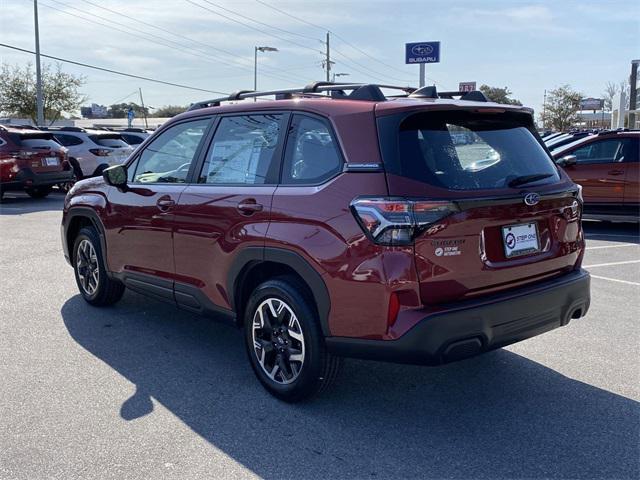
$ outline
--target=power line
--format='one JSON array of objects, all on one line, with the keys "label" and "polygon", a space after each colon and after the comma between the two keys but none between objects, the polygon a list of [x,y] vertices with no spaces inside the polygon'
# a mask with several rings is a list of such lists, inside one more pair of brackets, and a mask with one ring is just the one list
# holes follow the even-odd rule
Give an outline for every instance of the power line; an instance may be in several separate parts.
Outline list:
[{"label": "power line", "polygon": [[[287,42],[302,48],[313,51],[313,52],[322,54],[323,52],[314,48],[307,46],[286,38],[282,37],[245,23],[241,21],[228,16],[223,14],[204,6],[197,3],[191,0],[184,0],[191,4],[197,6],[214,14],[244,26],[245,27],[259,32],[282,41]],[[203,1],[210,3],[206,0]]]},{"label": "power line", "polygon": [[[80,0],[92,6],[119,16],[126,18],[130,20],[172,35],[203,46],[222,53],[229,56],[233,57],[234,60],[238,58],[237,54],[198,40],[172,31],[144,21],[125,14],[100,5],[88,0]],[[292,70],[304,69],[309,67],[294,67],[289,70],[285,69],[289,68],[284,66],[285,70],[281,69],[276,70],[263,65],[262,69],[269,71],[275,71],[283,73]],[[246,64],[247,70],[251,66]],[[104,20],[111,21],[106,19]]]},{"label": "power line", "polygon": [[202,0],[207,3],[220,9],[245,19],[250,21],[279,31],[290,35],[297,36],[307,39],[316,41],[322,43],[320,39],[284,29],[259,21],[227,8],[215,3],[208,0]]},{"label": "power line", "polygon": [[[123,76],[129,77],[170,86],[204,92],[225,95],[229,95],[228,93],[181,84],[165,81],[128,73],[118,71],[106,68],[62,58],[41,53],[40,55],[43,57],[83,67]],[[0,43],[0,47],[2,47],[31,54],[35,54],[35,52],[30,50],[21,48],[11,45]]]},{"label": "power line", "polygon": [[[313,23],[296,16],[284,10],[278,8],[262,0],[255,0],[256,2],[293,19],[310,26],[321,30],[328,31],[343,42],[345,44],[356,50],[367,57],[389,68],[396,70],[397,68],[380,60],[346,40],[344,37],[325,27]],[[378,74],[382,73],[371,68],[358,63],[354,60],[346,55],[341,53],[333,48],[334,52],[335,52],[354,63],[355,63],[366,69]],[[442,85],[434,79],[430,78],[428,79],[439,85]],[[386,78],[399,79],[395,77],[385,74]]]},{"label": "power line", "polygon": [[300,18],[280,9],[269,4],[261,0],[256,0],[257,2],[274,10],[289,17],[299,21],[310,26],[317,28],[324,31],[328,31],[329,29],[312,23]]},{"label": "power line", "polygon": [[[165,39],[154,34],[138,30],[138,32],[152,37],[159,38],[161,42],[144,37],[128,30],[110,25],[70,12],[58,8],[41,2],[41,4],[49,8],[70,16],[94,23],[101,26],[125,33],[125,34],[167,47],[179,51],[198,57],[215,64],[221,63],[230,67],[242,69],[249,71],[251,67],[243,65],[232,64],[218,57],[201,50],[192,51],[192,47],[170,40]],[[126,28],[130,28],[128,26],[90,13],[86,14]],[[281,81],[290,81],[288,78],[282,77],[276,74],[264,72],[263,75],[271,77]],[[57,0],[48,0],[84,13],[84,11],[66,4]],[[165,43],[166,41],[178,46],[178,47]]]}]

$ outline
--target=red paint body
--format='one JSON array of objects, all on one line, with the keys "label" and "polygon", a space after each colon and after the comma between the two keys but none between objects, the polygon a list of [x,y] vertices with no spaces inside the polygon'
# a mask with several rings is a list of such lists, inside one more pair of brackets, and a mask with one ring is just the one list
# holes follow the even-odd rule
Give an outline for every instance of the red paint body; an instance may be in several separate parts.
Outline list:
[{"label": "red paint body", "polygon": [[[569,155],[578,155],[577,164],[564,167],[566,172],[574,182],[582,186],[585,205],[585,213],[596,212],[613,215],[626,213],[637,221],[640,213],[640,171],[639,167],[640,157],[639,149],[640,139],[640,131],[614,131],[586,137],[580,142],[569,147],[563,147],[553,152],[556,160]],[[613,149],[606,149],[607,156],[589,155],[589,148],[597,149],[603,142],[615,143],[619,141],[627,142],[623,148]]]},{"label": "red paint body", "polygon": [[[69,163],[66,149],[54,141],[51,134],[35,130],[0,126],[0,190],[4,191],[15,190],[21,190],[35,186],[48,186],[72,180],[73,173]],[[56,164],[51,165],[47,163],[47,158],[57,158]]]},{"label": "red paint body", "polygon": [[[282,249],[297,253],[322,278],[331,302],[327,321],[329,336],[387,340],[401,337],[428,314],[455,308],[455,303],[511,291],[579,269],[584,247],[579,215],[571,214],[572,196],[543,201],[532,207],[521,201],[528,188],[463,192],[429,187],[423,183],[380,172],[343,172],[319,186],[272,185],[222,186],[192,183],[135,185],[123,192],[98,180],[78,182],[66,200],[64,222],[69,223],[69,213],[82,206],[95,210],[104,228],[108,269],[116,275],[133,270],[197,288],[216,306],[229,310],[235,309],[228,275],[242,251],[249,247]],[[250,104],[246,103],[198,110],[178,116],[159,131],[185,119],[251,111],[310,112],[326,118],[331,124],[347,164],[383,163],[378,142],[376,118],[403,110],[484,109],[482,104],[449,100],[377,103],[362,101],[319,99],[302,99]],[[518,198],[503,204],[473,207],[446,217],[421,235],[411,245],[390,247],[377,244],[368,239],[348,205],[358,196],[395,196],[452,199]],[[500,227],[521,222],[537,222],[542,249],[539,253],[506,259],[502,245]],[[534,188],[538,194],[570,190],[575,187],[567,175],[561,173],[559,182]],[[461,254],[449,257],[436,257],[435,247],[450,241],[458,242]],[[400,305],[397,318],[388,324],[390,297],[395,292]],[[262,204],[262,211],[240,212],[239,203]],[[157,204],[162,199],[174,201],[174,205],[161,209]]]}]

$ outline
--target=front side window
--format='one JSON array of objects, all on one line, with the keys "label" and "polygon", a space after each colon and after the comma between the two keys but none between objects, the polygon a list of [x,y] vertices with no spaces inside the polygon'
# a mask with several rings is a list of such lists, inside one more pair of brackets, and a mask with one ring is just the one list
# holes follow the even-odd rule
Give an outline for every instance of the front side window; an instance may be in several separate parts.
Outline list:
[{"label": "front side window", "polygon": [[554,163],[530,131],[527,119],[523,114],[462,112],[428,112],[415,114],[405,118],[395,116],[383,117],[379,122],[380,143],[386,170],[390,173],[405,177],[437,187],[456,190],[472,190],[513,188],[523,185],[539,185],[559,181],[559,176]]},{"label": "front side window", "polygon": [[134,182],[147,183],[185,183],[191,163],[194,159],[199,145],[210,122],[210,118],[181,123],[170,127],[159,135],[143,150],[136,163],[135,172],[132,177]]},{"label": "front side window", "polygon": [[282,124],[284,118],[283,114],[263,114],[227,117],[223,117],[218,126],[199,177],[198,182],[208,184],[259,184],[274,183],[277,178],[278,164],[277,154]]},{"label": "front side window", "polygon": [[632,157],[632,142],[628,139],[606,139],[608,140],[595,141],[574,150],[571,154],[575,155],[579,164],[610,163],[624,162],[625,157]]},{"label": "front side window", "polygon": [[282,184],[316,184],[328,179],[340,171],[342,164],[341,158],[338,152],[337,145],[326,123],[318,119],[300,115],[294,115],[289,134],[283,169]]}]

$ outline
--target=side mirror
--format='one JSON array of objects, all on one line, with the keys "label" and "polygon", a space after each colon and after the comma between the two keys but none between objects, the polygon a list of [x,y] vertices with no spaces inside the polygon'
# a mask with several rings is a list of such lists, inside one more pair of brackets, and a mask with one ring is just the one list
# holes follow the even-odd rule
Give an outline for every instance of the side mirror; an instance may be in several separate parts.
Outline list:
[{"label": "side mirror", "polygon": [[122,190],[127,190],[127,170],[125,166],[121,165],[116,165],[106,168],[103,172],[103,177],[105,181],[108,185],[114,186]]},{"label": "side mirror", "polygon": [[566,155],[557,160],[557,164],[562,167],[566,167],[574,165],[577,163],[577,157],[574,155]]}]

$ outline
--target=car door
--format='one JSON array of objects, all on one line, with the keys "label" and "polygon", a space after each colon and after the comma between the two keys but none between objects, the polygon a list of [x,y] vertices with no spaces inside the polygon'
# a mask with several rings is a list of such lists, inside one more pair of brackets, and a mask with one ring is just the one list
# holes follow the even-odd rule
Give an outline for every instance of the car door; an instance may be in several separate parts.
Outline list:
[{"label": "car door", "polygon": [[639,153],[640,142],[638,138],[630,139],[630,152],[625,155],[624,162],[626,169],[624,191],[624,201],[625,207],[638,216],[639,211],[640,197],[640,151]]},{"label": "car door", "polygon": [[128,287],[153,289],[161,296],[173,298],[172,288],[175,271],[173,252],[174,207],[186,185],[188,176],[201,147],[205,133],[211,124],[211,118],[200,118],[173,124],[156,136],[128,165],[128,187],[125,191],[112,187],[108,194],[109,206],[105,220],[107,243],[107,261],[109,270],[123,277]]},{"label": "car door", "polygon": [[607,138],[592,141],[565,153],[569,155],[575,155],[577,160],[576,164],[564,168],[575,183],[582,185],[585,204],[623,204],[626,167],[624,162],[625,150],[629,150],[628,139],[622,138]]},{"label": "car door", "polygon": [[176,274],[175,297],[181,306],[197,311],[205,311],[232,308],[231,292],[228,291],[227,274],[238,252],[243,249],[264,246],[264,239],[270,218],[271,202],[277,181],[282,148],[282,136],[289,114],[276,112],[221,116],[214,127],[215,133],[195,172],[194,181],[184,189],[174,213],[176,225],[174,243]]}]

